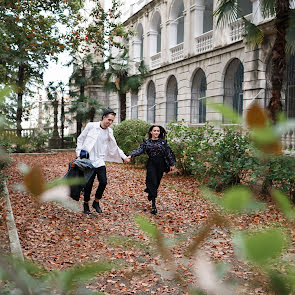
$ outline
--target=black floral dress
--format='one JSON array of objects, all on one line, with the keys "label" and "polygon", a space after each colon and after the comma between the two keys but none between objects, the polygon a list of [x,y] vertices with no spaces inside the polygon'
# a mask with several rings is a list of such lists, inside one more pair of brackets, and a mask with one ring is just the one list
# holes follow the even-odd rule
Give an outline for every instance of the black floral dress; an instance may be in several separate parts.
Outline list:
[{"label": "black floral dress", "polygon": [[176,161],[175,156],[165,140],[163,139],[151,140],[153,139],[145,139],[138,149],[132,151],[130,154],[131,157],[135,157],[145,153],[148,155],[148,159],[146,167],[146,187],[145,192],[149,193],[149,199],[156,198],[159,185],[164,172],[165,172],[167,164],[170,166],[174,166]]}]

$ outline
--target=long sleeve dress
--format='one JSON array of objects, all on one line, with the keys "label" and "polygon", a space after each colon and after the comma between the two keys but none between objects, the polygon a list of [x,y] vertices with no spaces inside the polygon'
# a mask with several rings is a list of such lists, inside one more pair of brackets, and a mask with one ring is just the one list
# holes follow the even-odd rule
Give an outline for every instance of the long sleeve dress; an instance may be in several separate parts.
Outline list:
[{"label": "long sleeve dress", "polygon": [[146,187],[145,192],[147,192],[150,200],[157,197],[157,193],[159,185],[163,175],[167,168],[166,167],[168,163],[169,166],[174,166],[176,161],[175,156],[165,140],[163,139],[151,140],[153,139],[145,139],[138,149],[133,150],[130,154],[131,157],[135,157],[145,153],[148,155],[148,159],[146,167]]}]

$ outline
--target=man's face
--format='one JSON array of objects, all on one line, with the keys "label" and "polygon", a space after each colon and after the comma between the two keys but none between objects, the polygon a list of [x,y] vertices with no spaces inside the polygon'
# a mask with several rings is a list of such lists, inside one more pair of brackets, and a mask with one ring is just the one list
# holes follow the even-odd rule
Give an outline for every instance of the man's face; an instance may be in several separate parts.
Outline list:
[{"label": "man's face", "polygon": [[112,114],[107,114],[109,115],[104,116],[101,122],[101,126],[104,128],[106,128],[110,126],[113,122],[115,118],[116,117]]}]

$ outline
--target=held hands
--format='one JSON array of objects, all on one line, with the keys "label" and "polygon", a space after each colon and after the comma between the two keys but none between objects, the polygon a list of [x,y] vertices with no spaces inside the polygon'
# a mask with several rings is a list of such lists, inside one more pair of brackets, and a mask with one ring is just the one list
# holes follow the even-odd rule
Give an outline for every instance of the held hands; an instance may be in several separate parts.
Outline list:
[{"label": "held hands", "polygon": [[170,166],[170,172],[174,171],[175,170],[175,166]]},{"label": "held hands", "polygon": [[124,161],[124,163],[130,163],[131,159],[131,156],[128,156]]}]

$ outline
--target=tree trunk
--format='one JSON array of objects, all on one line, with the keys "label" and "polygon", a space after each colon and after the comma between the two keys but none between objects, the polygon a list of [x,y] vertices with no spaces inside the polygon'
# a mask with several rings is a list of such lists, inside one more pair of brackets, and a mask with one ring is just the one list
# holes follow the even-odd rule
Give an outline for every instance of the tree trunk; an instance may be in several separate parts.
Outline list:
[{"label": "tree trunk", "polygon": [[93,122],[94,120],[95,115],[96,111],[94,107],[91,107],[89,113],[90,122]]},{"label": "tree trunk", "polygon": [[23,106],[23,97],[25,73],[25,67],[23,64],[19,66],[18,71],[17,90],[17,112],[16,116],[17,130],[17,135],[20,139],[21,137],[22,129],[21,122],[22,124]]},{"label": "tree trunk", "polygon": [[54,122],[53,137],[59,138],[58,127],[58,101],[56,100],[55,99],[53,103],[54,111]]},{"label": "tree trunk", "polygon": [[126,121],[126,93],[121,93],[119,94],[120,104],[120,122],[124,121],[125,119]]},{"label": "tree trunk", "polygon": [[64,98],[62,95],[61,104],[61,148],[64,148],[64,124],[65,118],[64,103]]},{"label": "tree trunk", "polygon": [[275,123],[277,119],[278,112],[282,111],[281,92],[285,75],[286,65],[286,54],[285,50],[286,44],[286,33],[289,23],[290,10],[289,5],[289,0],[276,0],[276,12],[275,27],[277,32],[275,41],[272,50],[272,72],[271,76],[272,90],[272,96],[269,102],[268,108],[270,115],[271,120]]},{"label": "tree trunk", "polygon": [[[82,131],[82,119],[80,115],[78,113],[77,115],[77,132],[76,137],[78,138]],[[84,81],[80,86],[80,100],[83,101],[84,99],[85,92],[85,88]],[[84,65],[83,68],[81,70],[81,75],[83,79],[86,77],[86,71]]]}]

